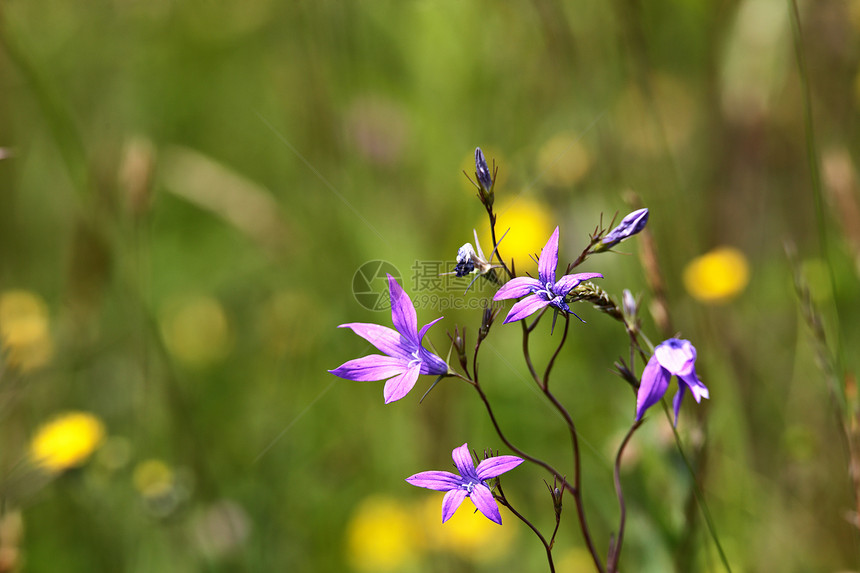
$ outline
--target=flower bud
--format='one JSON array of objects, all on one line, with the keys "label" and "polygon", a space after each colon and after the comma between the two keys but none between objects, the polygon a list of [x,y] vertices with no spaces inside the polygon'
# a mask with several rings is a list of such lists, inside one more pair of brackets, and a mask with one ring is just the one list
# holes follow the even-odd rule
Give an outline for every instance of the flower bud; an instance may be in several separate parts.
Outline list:
[{"label": "flower bud", "polygon": [[648,208],[643,208],[632,212],[623,218],[619,225],[610,231],[601,241],[600,250],[604,250],[608,249],[622,241],[642,231],[648,221],[649,213]]},{"label": "flower bud", "polygon": [[634,389],[638,389],[639,385],[639,380],[635,373],[629,368],[623,359],[619,359],[618,361],[614,362],[615,372],[617,375],[630,384]]},{"label": "flower bud", "polygon": [[495,310],[489,307],[485,307],[483,313],[481,326],[478,334],[479,342],[486,338],[493,323],[498,313],[498,309]]},{"label": "flower bud", "polygon": [[456,325],[452,336],[450,332],[448,334],[453,344],[454,349],[456,350],[461,367],[467,371],[466,345],[465,340],[465,326],[461,332]]},{"label": "flower bud", "polygon": [[623,292],[622,302],[624,314],[631,319],[635,318],[637,311],[637,301],[629,289],[624,289]]},{"label": "flower bud", "polygon": [[492,191],[493,183],[492,177],[487,163],[483,154],[482,150],[478,147],[475,152],[476,176],[479,184],[484,191],[489,194]]}]

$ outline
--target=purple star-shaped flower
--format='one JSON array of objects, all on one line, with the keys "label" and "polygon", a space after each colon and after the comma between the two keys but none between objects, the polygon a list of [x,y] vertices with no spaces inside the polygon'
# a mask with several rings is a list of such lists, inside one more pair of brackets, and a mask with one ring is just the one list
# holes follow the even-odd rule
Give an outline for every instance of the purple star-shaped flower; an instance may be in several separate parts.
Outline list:
[{"label": "purple star-shaped flower", "polygon": [[447,521],[455,512],[466,497],[470,498],[478,510],[497,525],[502,523],[501,516],[496,502],[486,480],[496,477],[514,468],[523,462],[522,458],[507,455],[493,457],[483,460],[475,468],[467,442],[452,451],[452,457],[460,476],[446,471],[428,471],[419,473],[405,479],[412,485],[438,491],[446,491],[442,504],[442,522]]},{"label": "purple star-shaped flower", "polygon": [[702,398],[709,398],[709,391],[697,376],[695,369],[695,362],[697,355],[695,347],[687,340],[671,338],[658,345],[643,372],[637,398],[636,421],[640,420],[647,409],[661,399],[667,390],[670,380],[673,375],[678,377],[679,389],[673,399],[675,424],[676,426],[682,400],[688,387],[698,404]]},{"label": "purple star-shaped flower", "polygon": [[349,361],[329,372],[342,378],[358,381],[374,381],[388,379],[384,387],[384,399],[386,404],[404,398],[414,386],[420,374],[444,375],[448,373],[448,366],[443,359],[423,347],[421,342],[428,329],[444,317],[437,318],[417,331],[417,315],[412,301],[394,277],[388,275],[392,320],[396,330],[380,325],[365,323],[346,323],[338,326],[351,328],[354,332],[371,343],[386,355],[373,354]]},{"label": "purple star-shaped flower", "polygon": [[514,278],[499,289],[494,296],[495,301],[530,295],[513,305],[504,321],[506,323],[520,320],[549,305],[567,313],[571,312],[569,306],[565,300],[568,293],[583,281],[595,278],[604,278],[601,273],[579,273],[562,276],[557,282],[555,277],[558,260],[558,240],[559,230],[557,226],[554,232],[549,239],[541,252],[538,263],[539,269],[539,278],[525,277]]}]

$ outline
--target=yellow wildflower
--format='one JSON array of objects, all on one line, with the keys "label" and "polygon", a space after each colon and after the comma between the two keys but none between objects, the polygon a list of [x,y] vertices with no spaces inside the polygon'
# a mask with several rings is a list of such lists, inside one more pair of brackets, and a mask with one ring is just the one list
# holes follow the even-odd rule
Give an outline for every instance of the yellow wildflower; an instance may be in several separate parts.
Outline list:
[{"label": "yellow wildflower", "polygon": [[[527,270],[536,270],[536,264],[531,260],[530,255],[538,255],[552,233],[555,225],[548,211],[541,203],[525,197],[518,197],[497,205],[494,210],[498,214],[496,226],[496,235],[498,240],[510,228],[499,249],[507,265],[514,258],[518,276],[523,276]],[[486,228],[481,241],[486,253],[492,251],[492,242],[485,217],[477,228]]]},{"label": "yellow wildflower", "polygon": [[441,520],[439,497],[430,495],[421,505],[419,511],[424,529],[427,547],[434,550],[453,553],[466,560],[486,562],[497,560],[506,556],[511,549],[515,528],[505,523],[497,525],[478,512],[469,498],[465,499],[461,506],[451,518],[443,524]]},{"label": "yellow wildflower", "polygon": [[93,415],[85,412],[68,412],[59,416],[39,429],[31,442],[30,451],[31,458],[36,465],[52,473],[58,473],[73,467],[82,465],[104,440],[105,430],[103,423]]},{"label": "yellow wildflower", "polygon": [[45,365],[52,358],[54,347],[50,332],[47,306],[41,297],[26,290],[10,290],[0,294],[0,348],[7,353],[6,362],[11,367],[27,372]]},{"label": "yellow wildflower", "polygon": [[749,266],[745,255],[737,249],[732,247],[720,247],[692,260],[683,271],[683,280],[688,293],[699,301],[707,303],[719,303],[728,301],[743,291],[749,280]]},{"label": "yellow wildflower", "polygon": [[347,556],[351,566],[360,571],[401,571],[405,564],[414,560],[417,554],[417,531],[414,526],[412,514],[408,507],[397,500],[381,496],[371,496],[362,501],[355,510],[347,526]]}]

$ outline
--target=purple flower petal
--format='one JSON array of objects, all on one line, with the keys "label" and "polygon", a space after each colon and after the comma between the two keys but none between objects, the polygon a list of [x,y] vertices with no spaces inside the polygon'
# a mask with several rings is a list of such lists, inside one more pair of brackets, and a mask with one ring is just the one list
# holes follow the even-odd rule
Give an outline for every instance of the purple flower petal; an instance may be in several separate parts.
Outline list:
[{"label": "purple flower petal", "polygon": [[555,285],[553,290],[557,295],[566,296],[571,290],[579,285],[582,281],[589,280],[596,278],[603,278],[602,273],[576,273],[561,277]]},{"label": "purple flower petal", "polygon": [[679,384],[679,388],[675,395],[673,399],[674,421],[674,426],[677,426],[681,404],[683,400],[685,394],[685,390],[686,386],[683,384]]},{"label": "purple flower petal", "polygon": [[655,348],[654,355],[663,367],[667,369],[672,375],[684,375],[689,373],[693,369],[696,358],[696,351],[692,344],[688,341],[675,338],[670,338],[660,344]]},{"label": "purple flower petal", "polygon": [[383,392],[384,398],[384,403],[387,404],[402,399],[414,386],[420,373],[421,363],[416,361],[415,365],[411,367],[403,373],[388,380],[385,384]]},{"label": "purple flower petal", "polygon": [[439,317],[422,327],[418,334],[418,340],[419,346],[423,338],[427,331],[430,327],[444,318],[445,317]]},{"label": "purple flower petal", "polygon": [[505,324],[526,318],[535,312],[550,304],[550,301],[545,300],[538,295],[532,295],[527,297],[513,305],[504,321]]},{"label": "purple flower petal", "polygon": [[421,362],[420,374],[440,375],[447,374],[449,370],[447,363],[441,358],[435,354],[423,348],[418,349]]},{"label": "purple flower petal", "polygon": [[640,385],[637,396],[636,421],[640,420],[647,409],[652,405],[658,402],[666,392],[671,376],[669,372],[661,366],[656,356],[652,356],[645,368],[643,372]]},{"label": "purple flower petal", "polygon": [[397,331],[387,327],[370,323],[347,323],[338,326],[341,328],[350,328],[357,334],[372,344],[380,351],[390,356],[394,356],[408,361],[410,356],[403,344],[404,337]]},{"label": "purple flower petal", "polygon": [[501,525],[502,521],[498,506],[494,498],[490,489],[486,486],[482,484],[476,484],[471,490],[469,497],[478,510],[489,519],[497,524]]},{"label": "purple flower petal", "polygon": [[464,443],[463,445],[453,450],[452,455],[453,460],[458,471],[465,480],[472,478],[476,480],[478,479],[475,471],[475,466],[467,443]]},{"label": "purple flower petal", "polygon": [[444,496],[442,504],[442,521],[443,523],[452,517],[468,494],[467,490],[460,488],[449,490]]},{"label": "purple flower petal", "polygon": [[395,327],[402,335],[410,340],[416,346],[420,345],[420,341],[417,333],[417,317],[414,305],[409,297],[394,277],[389,274],[388,276],[390,295],[390,299],[392,314],[392,320]]},{"label": "purple flower petal", "polygon": [[544,284],[554,284],[556,268],[558,263],[558,246],[559,228],[557,227],[544,247],[539,258],[539,280]]},{"label": "purple flower petal", "polygon": [[504,285],[495,293],[494,298],[495,301],[513,298],[518,298],[527,295],[543,288],[543,285],[536,279],[529,277],[519,277],[511,280]]},{"label": "purple flower petal", "polygon": [[385,379],[402,373],[406,371],[407,367],[405,362],[399,358],[374,354],[351,360],[333,370],[329,370],[329,372],[342,378],[357,381],[376,381]]},{"label": "purple flower petal", "polygon": [[462,478],[455,474],[445,471],[425,471],[406,478],[406,481],[415,486],[438,491],[447,491],[459,487],[462,483]]},{"label": "purple flower petal", "polygon": [[680,375],[677,377],[688,387],[697,403],[700,403],[702,398],[709,399],[709,392],[706,386],[701,382],[693,369],[690,374]]},{"label": "purple flower petal", "polygon": [[477,477],[482,480],[490,479],[498,476],[514,468],[523,463],[524,459],[514,456],[507,455],[492,457],[484,460],[479,463],[476,469]]}]

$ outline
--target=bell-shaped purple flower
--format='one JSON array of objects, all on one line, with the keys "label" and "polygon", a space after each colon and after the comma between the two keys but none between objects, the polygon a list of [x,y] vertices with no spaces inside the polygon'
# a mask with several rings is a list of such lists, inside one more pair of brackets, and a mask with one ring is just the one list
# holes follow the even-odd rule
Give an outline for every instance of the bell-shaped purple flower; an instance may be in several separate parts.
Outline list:
[{"label": "bell-shaped purple flower", "polygon": [[636,421],[640,420],[649,407],[660,401],[667,390],[672,375],[677,376],[679,388],[673,399],[675,425],[677,423],[681,402],[688,388],[698,404],[702,398],[709,398],[709,391],[697,376],[695,369],[696,349],[688,340],[671,338],[658,345],[643,372],[637,398]]},{"label": "bell-shaped purple flower", "polygon": [[498,290],[494,297],[495,301],[525,296],[527,297],[513,305],[504,321],[506,323],[523,319],[547,306],[552,306],[565,313],[571,312],[568,304],[565,299],[569,293],[583,281],[603,277],[601,273],[579,273],[562,276],[558,281],[554,280],[558,263],[558,244],[559,230],[557,226],[541,252],[538,263],[539,271],[538,280],[531,277],[520,277],[512,279]]},{"label": "bell-shaped purple flower", "polygon": [[386,355],[373,354],[349,361],[329,372],[342,378],[358,381],[372,381],[388,379],[384,388],[384,399],[386,404],[404,398],[414,386],[420,374],[445,375],[449,369],[445,361],[422,346],[422,339],[429,328],[444,317],[439,318],[424,326],[418,332],[416,311],[411,300],[397,281],[388,274],[392,319],[396,330],[380,325],[365,323],[346,323],[338,326],[351,328],[354,332],[371,343]]},{"label": "bell-shaped purple flower", "polygon": [[643,230],[647,223],[649,215],[649,211],[646,207],[630,213],[625,218],[601,240],[601,249],[607,249],[632,236]]},{"label": "bell-shaped purple flower", "polygon": [[502,474],[520,465],[525,460],[515,456],[498,456],[485,459],[475,466],[467,444],[465,443],[452,451],[454,463],[460,475],[445,471],[430,471],[422,472],[406,478],[407,482],[413,485],[437,491],[446,491],[442,504],[442,519],[443,523],[453,516],[465,498],[469,497],[479,511],[489,519],[498,524],[502,523],[500,512],[491,490],[486,481]]}]

